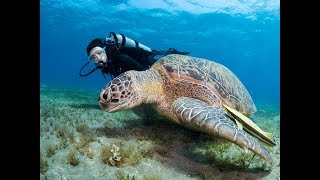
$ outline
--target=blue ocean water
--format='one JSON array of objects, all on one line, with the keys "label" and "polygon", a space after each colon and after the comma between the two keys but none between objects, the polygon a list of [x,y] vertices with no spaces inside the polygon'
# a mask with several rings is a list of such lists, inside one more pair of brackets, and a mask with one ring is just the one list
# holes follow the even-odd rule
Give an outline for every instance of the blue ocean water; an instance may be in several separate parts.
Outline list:
[{"label": "blue ocean water", "polygon": [[40,83],[48,86],[78,88],[101,89],[110,79],[104,79],[101,73],[97,72],[87,77],[79,77],[79,71],[83,64],[87,62],[86,46],[94,38],[108,36],[110,32],[122,33],[126,36],[139,42],[153,49],[164,50],[172,47],[182,51],[190,51],[190,56],[194,56],[212,60],[224,65],[236,74],[246,87],[256,103],[271,104],[280,104],[280,7],[279,0],[264,1],[260,0],[251,0],[247,1],[237,0],[228,1],[222,0],[204,0],[200,1],[192,0],[152,0],[148,1],[142,0],[115,0],[111,1],[77,0],[40,0]]}]

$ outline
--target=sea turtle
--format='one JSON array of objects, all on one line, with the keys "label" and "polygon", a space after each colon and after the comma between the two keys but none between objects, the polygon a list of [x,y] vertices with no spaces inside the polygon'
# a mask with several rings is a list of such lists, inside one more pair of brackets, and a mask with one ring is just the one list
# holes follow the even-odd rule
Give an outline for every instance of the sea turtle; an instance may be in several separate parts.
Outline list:
[{"label": "sea turtle", "polygon": [[171,54],[161,58],[152,65],[152,67],[144,71],[127,71],[115,78],[104,87],[99,96],[99,101],[100,107],[108,112],[115,112],[136,107],[143,104],[150,104],[157,114],[171,121],[189,128],[207,133],[211,135],[225,139],[236,144],[245,150],[249,149],[260,156],[270,164],[272,164],[272,159],[269,153],[266,149],[257,139],[238,127],[228,114],[224,104],[236,110],[245,115],[249,115],[256,112],[256,108],[251,97],[246,89],[237,76],[224,66],[218,63],[209,60],[183,55]]}]

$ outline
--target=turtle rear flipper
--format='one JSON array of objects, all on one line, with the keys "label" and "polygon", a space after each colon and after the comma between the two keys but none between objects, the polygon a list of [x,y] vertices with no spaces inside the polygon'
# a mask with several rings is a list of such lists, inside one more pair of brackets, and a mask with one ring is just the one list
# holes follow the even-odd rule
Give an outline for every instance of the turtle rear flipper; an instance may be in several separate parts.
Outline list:
[{"label": "turtle rear flipper", "polygon": [[190,128],[198,130],[227,140],[238,145],[239,146],[244,149],[249,149],[260,156],[270,164],[272,164],[272,159],[269,153],[259,142],[259,141],[244,131],[238,128],[234,122],[230,119],[224,111],[213,107],[199,100],[193,98],[183,97],[177,99],[173,104],[173,109],[176,114],[181,121],[182,124]]},{"label": "turtle rear flipper", "polygon": [[247,117],[236,110],[224,104],[224,106],[227,110],[229,114],[230,112],[229,116],[234,119],[237,125],[240,124],[241,124],[241,128],[243,126],[245,130],[253,136],[257,138],[267,145],[270,146],[275,146],[276,144],[273,139],[273,138],[272,134],[264,131],[259,127],[252,121]]}]

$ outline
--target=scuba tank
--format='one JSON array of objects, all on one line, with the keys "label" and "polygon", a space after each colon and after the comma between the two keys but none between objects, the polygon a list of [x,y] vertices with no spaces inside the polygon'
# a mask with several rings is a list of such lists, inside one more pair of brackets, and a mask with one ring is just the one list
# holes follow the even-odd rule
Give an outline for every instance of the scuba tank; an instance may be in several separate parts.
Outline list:
[{"label": "scuba tank", "polygon": [[109,36],[110,37],[106,38],[106,43],[109,44],[114,44],[118,47],[116,48],[121,48],[125,47],[130,48],[138,48],[143,49],[143,50],[151,53],[153,51],[150,48],[136,41],[124,36],[123,34],[117,34],[113,32],[110,32]]}]

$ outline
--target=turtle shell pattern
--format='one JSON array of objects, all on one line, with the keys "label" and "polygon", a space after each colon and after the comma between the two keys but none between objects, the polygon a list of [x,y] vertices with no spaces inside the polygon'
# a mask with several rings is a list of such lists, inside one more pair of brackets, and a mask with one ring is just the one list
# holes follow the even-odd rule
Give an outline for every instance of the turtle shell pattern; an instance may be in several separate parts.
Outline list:
[{"label": "turtle shell pattern", "polygon": [[246,115],[256,112],[256,108],[250,95],[245,87],[236,75],[227,68],[219,63],[204,59],[184,55],[170,54],[158,60],[151,68],[157,70],[160,74],[163,81],[164,91],[169,99],[169,100],[173,101],[182,96],[197,98],[211,105],[219,108],[223,108],[222,103],[226,104],[231,107]]}]

